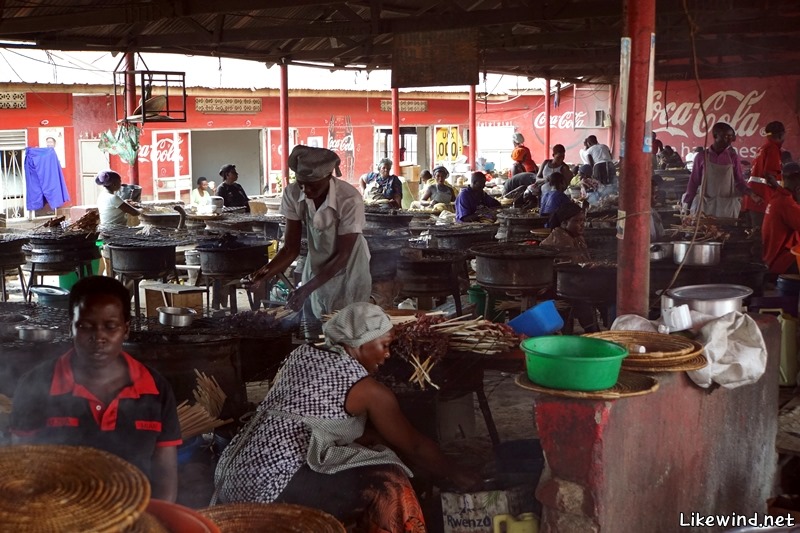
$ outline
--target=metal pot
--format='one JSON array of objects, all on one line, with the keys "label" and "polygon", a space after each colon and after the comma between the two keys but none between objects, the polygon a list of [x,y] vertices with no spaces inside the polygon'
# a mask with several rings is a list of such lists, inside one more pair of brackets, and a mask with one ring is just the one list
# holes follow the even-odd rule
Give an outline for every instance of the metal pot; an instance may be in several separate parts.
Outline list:
[{"label": "metal pot", "polygon": [[265,241],[258,244],[239,247],[208,247],[204,245],[197,248],[200,254],[200,263],[202,273],[207,275],[239,277],[250,273],[265,265],[268,261],[267,250],[270,242]]},{"label": "metal pot", "polygon": [[69,299],[70,291],[60,287],[44,285],[40,285],[38,286],[33,286],[29,288],[30,292],[36,295],[38,304],[44,306],[67,309],[69,305]]},{"label": "metal pot", "polygon": [[719,264],[721,257],[722,243],[714,242],[691,243],[691,241],[677,241],[673,243],[673,260],[675,264],[679,264],[686,258],[684,265],[694,266],[695,265],[706,266]]},{"label": "metal pot", "polygon": [[110,244],[108,246],[114,271],[125,274],[142,274],[148,277],[159,277],[175,270],[176,266],[176,245],[156,246],[125,246]]},{"label": "metal pot", "polygon": [[18,333],[19,339],[28,342],[51,342],[55,337],[59,327],[53,326],[31,325],[24,324],[16,326]]},{"label": "metal pot", "polygon": [[730,312],[742,310],[743,300],[753,294],[753,290],[746,286],[725,284],[708,284],[706,285],[695,285],[672,288],[667,291],[666,296],[673,302],[665,301],[668,307],[670,303],[674,306],[687,304],[691,310],[716,317],[720,317]]},{"label": "metal pot", "polygon": [[177,327],[187,327],[191,325],[197,313],[194,309],[185,307],[166,307],[162,306],[157,308],[159,323],[166,326]]},{"label": "metal pot", "polygon": [[465,227],[459,225],[447,226],[435,226],[429,229],[429,233],[433,236],[432,240],[436,248],[442,249],[464,251],[475,245],[486,243],[494,242],[497,226],[490,224],[476,224]]},{"label": "metal pot", "polygon": [[402,294],[411,296],[420,295],[448,295],[458,291],[458,279],[465,266],[465,254],[458,252],[446,250],[411,248],[406,248],[401,250],[401,255],[397,263],[397,279],[402,286]]},{"label": "metal pot", "polygon": [[224,198],[220,196],[210,196],[210,202],[213,207],[213,212],[218,213],[222,213],[224,205]]},{"label": "metal pot", "polygon": [[16,338],[18,334],[16,327],[30,319],[26,315],[15,313],[2,313],[0,316],[0,337],[5,338]]},{"label": "metal pot", "polygon": [[663,242],[661,243],[652,243],[650,247],[650,261],[659,261],[673,256],[673,244],[668,242]]},{"label": "metal pot", "polygon": [[553,267],[556,253],[539,247],[525,244],[507,243],[476,246],[470,250],[476,257],[476,280],[481,286],[500,289],[525,290],[537,289],[552,283],[553,279]]}]

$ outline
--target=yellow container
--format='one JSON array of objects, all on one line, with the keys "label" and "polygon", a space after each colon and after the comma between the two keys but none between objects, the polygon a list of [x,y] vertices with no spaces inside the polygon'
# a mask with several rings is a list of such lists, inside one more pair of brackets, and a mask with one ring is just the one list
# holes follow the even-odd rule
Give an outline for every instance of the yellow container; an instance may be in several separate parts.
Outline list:
[{"label": "yellow container", "polygon": [[515,517],[508,514],[497,515],[493,517],[493,532],[496,533],[527,533],[538,533],[539,529],[539,519],[532,513],[524,513]]},{"label": "yellow container", "polygon": [[277,241],[272,241],[268,247],[267,246],[268,255],[268,259],[271,261],[275,256],[278,250]]}]

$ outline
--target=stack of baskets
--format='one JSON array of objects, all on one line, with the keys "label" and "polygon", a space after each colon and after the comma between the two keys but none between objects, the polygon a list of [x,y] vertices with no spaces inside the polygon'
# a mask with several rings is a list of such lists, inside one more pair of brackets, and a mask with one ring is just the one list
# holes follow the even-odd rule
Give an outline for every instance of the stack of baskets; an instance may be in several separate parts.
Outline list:
[{"label": "stack of baskets", "polygon": [[222,533],[258,533],[266,531],[273,533],[304,533],[308,532],[323,533],[345,533],[345,527],[333,517],[321,511],[303,506],[287,504],[278,504],[241,503],[220,505],[203,509],[201,513],[216,523]]}]

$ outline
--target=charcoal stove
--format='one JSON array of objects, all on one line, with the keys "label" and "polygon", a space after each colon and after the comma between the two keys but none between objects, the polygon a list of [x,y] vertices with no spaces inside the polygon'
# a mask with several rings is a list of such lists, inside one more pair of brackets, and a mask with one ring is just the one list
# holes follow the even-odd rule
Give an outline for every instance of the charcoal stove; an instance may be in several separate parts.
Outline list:
[{"label": "charcoal stove", "polygon": [[496,238],[501,241],[517,241],[531,239],[531,230],[544,228],[549,218],[545,216],[539,216],[539,214],[514,208],[510,208],[498,211],[497,218],[499,225],[496,235]]},{"label": "charcoal stove", "polygon": [[364,234],[365,238],[367,242],[370,253],[370,272],[373,282],[378,282],[394,280],[397,272],[397,265],[400,258],[403,247],[408,245],[408,237],[402,237],[378,236],[380,235]]},{"label": "charcoal stove", "polygon": [[[100,252],[96,245],[98,233],[76,232],[66,232],[59,229],[54,231],[38,232],[29,236],[29,243],[22,248],[28,256],[28,263],[30,274],[28,282],[28,289],[35,285],[34,280],[37,275],[56,275],[73,272],[80,278],[92,275],[92,261],[100,258]],[[29,289],[26,296],[30,302],[31,294]]]},{"label": "charcoal stove", "polygon": [[385,209],[380,211],[373,211],[367,210],[365,213],[366,220],[365,233],[372,233],[379,234],[387,231],[398,230],[407,230],[412,220],[415,216],[414,214],[406,211],[400,210]]},{"label": "charcoal stove", "polygon": [[7,235],[5,240],[0,240],[0,301],[7,302],[7,297],[5,276],[15,270],[18,275],[23,293],[26,297],[26,287],[24,277],[21,266],[27,262],[22,247],[28,243],[28,239],[20,236],[15,236]]},{"label": "charcoal stove", "polygon": [[[268,261],[268,248],[272,241],[265,241],[239,240],[230,236],[224,236],[220,240],[200,244],[197,248],[200,259],[200,275],[204,277],[207,286],[211,285],[215,286],[213,301],[208,304],[218,309],[220,303],[222,287],[229,282],[239,280],[265,265]],[[238,312],[235,295],[230,298],[232,312]],[[252,299],[252,295],[248,290],[248,296],[251,301],[251,307],[258,307]]]},{"label": "charcoal stove", "polygon": [[517,296],[521,297],[521,309],[526,309],[531,306],[539,292],[552,284],[554,263],[557,253],[537,246],[520,243],[503,243],[501,244],[486,244],[473,247],[471,251],[476,256],[476,282],[488,292],[498,295]]},{"label": "charcoal stove", "polygon": [[456,224],[450,225],[432,226],[429,230],[430,235],[432,236],[431,247],[441,249],[459,251],[463,253],[468,251],[472,246],[484,243],[494,242],[497,226],[493,224],[487,224],[470,223],[466,224]]},{"label": "charcoal stove", "polygon": [[252,231],[262,237],[269,240],[280,240],[282,236],[281,224],[285,221],[283,215],[261,215],[259,216],[252,216],[251,227]]},{"label": "charcoal stove", "polygon": [[121,281],[130,280],[133,284],[134,310],[135,316],[139,316],[141,312],[139,290],[139,283],[145,279],[159,279],[165,283],[171,273],[177,280],[176,261],[176,245],[172,244],[150,245],[151,244],[129,242],[125,244],[119,244],[119,240],[107,245],[110,251],[111,261],[113,272],[119,275]]},{"label": "charcoal stove", "polygon": [[456,309],[457,316],[461,316],[463,312],[460,295],[462,279],[466,283],[466,255],[462,252],[447,250],[412,248],[404,248],[397,263],[397,279],[400,285],[400,295],[417,297],[422,296],[434,297],[453,296]]}]

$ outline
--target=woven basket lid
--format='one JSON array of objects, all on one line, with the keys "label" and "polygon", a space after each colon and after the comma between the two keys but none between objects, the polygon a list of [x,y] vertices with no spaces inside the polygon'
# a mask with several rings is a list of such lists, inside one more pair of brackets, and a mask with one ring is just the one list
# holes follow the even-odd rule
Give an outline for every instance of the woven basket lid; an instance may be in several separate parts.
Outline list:
[{"label": "woven basket lid", "polygon": [[558,397],[591,400],[613,400],[649,394],[658,390],[659,385],[657,380],[645,374],[628,372],[623,370],[619,374],[617,383],[612,388],[596,391],[581,391],[553,389],[536,384],[530,381],[525,373],[518,374],[515,380],[516,384],[522,388],[549,395]]},{"label": "woven basket lid", "polygon": [[19,446],[0,447],[0,511],[0,523],[5,531],[48,532],[84,531],[101,532],[119,532],[135,523],[147,506],[150,496],[150,486],[146,477],[139,469],[114,455],[97,449],[86,447],[47,445],[23,445]]},{"label": "woven basket lid", "polygon": [[319,510],[299,505],[271,503],[239,503],[214,506],[199,511],[215,522],[220,529],[221,533],[260,533],[266,531],[273,533],[345,533],[345,527],[332,516]]},{"label": "woven basket lid", "polygon": [[[651,332],[633,331],[605,331],[588,334],[584,336],[598,338],[624,345],[628,348],[631,356],[652,358],[681,356],[696,351],[697,347],[693,341],[681,336]],[[643,346],[646,351],[640,354],[630,348],[634,346]]]},{"label": "woven basket lid", "polygon": [[708,365],[708,361],[704,355],[698,353],[688,360],[677,362],[672,364],[648,365],[645,363],[634,365],[628,364],[623,360],[622,368],[627,371],[636,372],[652,373],[679,372],[700,370]]}]

